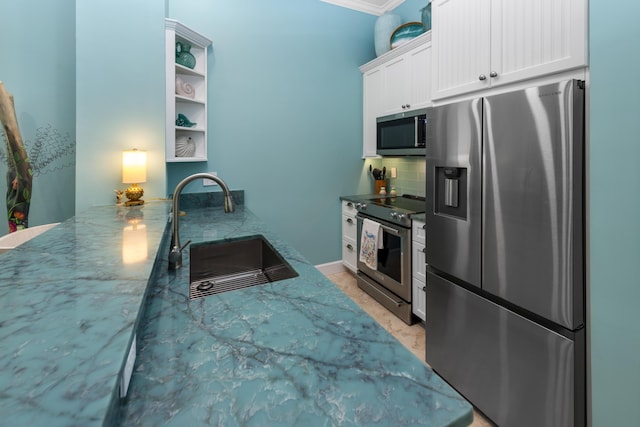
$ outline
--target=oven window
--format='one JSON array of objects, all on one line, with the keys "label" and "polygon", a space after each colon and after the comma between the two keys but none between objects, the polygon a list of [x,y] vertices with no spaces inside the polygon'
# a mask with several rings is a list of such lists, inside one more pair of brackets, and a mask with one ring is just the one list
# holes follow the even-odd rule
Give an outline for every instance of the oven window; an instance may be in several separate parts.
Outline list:
[{"label": "oven window", "polygon": [[379,272],[388,276],[399,283],[401,283],[402,279],[401,275],[402,271],[401,262],[402,264],[402,241],[401,237],[385,232],[383,234],[383,249],[378,249],[378,262],[377,269]]}]

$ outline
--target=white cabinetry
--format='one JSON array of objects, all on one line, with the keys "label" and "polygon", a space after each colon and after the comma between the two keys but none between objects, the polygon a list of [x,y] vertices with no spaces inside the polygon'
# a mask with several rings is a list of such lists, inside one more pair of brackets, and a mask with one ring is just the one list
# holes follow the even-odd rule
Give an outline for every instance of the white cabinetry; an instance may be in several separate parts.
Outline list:
[{"label": "white cabinetry", "polygon": [[[166,130],[165,137],[167,162],[184,162],[207,161],[207,48],[212,42],[207,38],[188,28],[176,20],[165,19],[165,37],[166,87]],[[190,52],[195,58],[195,65],[192,69],[176,63],[176,41],[191,46]],[[186,155],[180,151],[176,152],[176,143],[179,139],[181,144],[186,140],[188,144],[193,144],[196,148],[192,155]],[[176,120],[179,114],[184,115],[188,120],[197,124],[191,127],[177,125]]]},{"label": "white cabinetry", "polygon": [[383,71],[381,67],[365,72],[363,79],[363,157],[376,157],[376,118],[381,115],[383,94],[381,89],[383,86],[382,75],[383,77]]},{"label": "white cabinetry", "polygon": [[429,72],[431,68],[431,44],[423,44],[390,61],[383,65],[382,104],[381,114],[384,115],[423,108],[431,104],[431,100]]},{"label": "white cabinetry", "polygon": [[363,77],[363,157],[376,157],[376,118],[382,116],[423,108],[431,105],[431,33],[429,32],[390,51],[370,62],[360,67]]},{"label": "white cabinetry", "polygon": [[426,241],[425,226],[425,222],[414,220],[412,222],[412,313],[425,322],[426,318],[426,266],[425,245]]},{"label": "white cabinetry", "polygon": [[433,12],[433,99],[439,99],[586,66],[587,62],[587,13],[586,0],[434,0],[432,4]]},{"label": "white cabinetry", "polygon": [[342,259],[343,265],[355,273],[357,269],[357,245],[356,241],[357,237],[357,229],[356,216],[357,212],[353,202],[344,200],[342,203]]}]

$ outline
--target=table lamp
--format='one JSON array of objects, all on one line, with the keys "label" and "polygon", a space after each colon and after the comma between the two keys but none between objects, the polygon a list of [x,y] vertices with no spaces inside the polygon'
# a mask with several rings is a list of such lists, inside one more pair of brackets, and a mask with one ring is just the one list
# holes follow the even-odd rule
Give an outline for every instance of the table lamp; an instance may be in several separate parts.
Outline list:
[{"label": "table lamp", "polygon": [[128,200],[125,202],[125,206],[143,205],[144,201],[139,199],[144,195],[143,189],[137,184],[140,183],[146,182],[146,165],[147,163],[146,152],[135,149],[128,151],[123,151],[122,162],[122,182],[131,185],[126,191],[125,194]]}]

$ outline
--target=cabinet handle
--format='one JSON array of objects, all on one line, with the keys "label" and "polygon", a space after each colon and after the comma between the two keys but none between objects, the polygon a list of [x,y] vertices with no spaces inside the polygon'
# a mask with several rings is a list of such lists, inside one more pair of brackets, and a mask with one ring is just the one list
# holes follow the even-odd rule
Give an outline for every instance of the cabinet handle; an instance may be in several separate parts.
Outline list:
[{"label": "cabinet handle", "polygon": [[425,285],[422,289],[425,293],[426,291],[426,287]]},{"label": "cabinet handle", "polygon": [[427,252],[427,251],[426,247],[422,249],[422,251],[425,255]]},{"label": "cabinet handle", "polygon": [[353,246],[351,244],[347,244],[346,247],[347,249],[352,250],[353,250]]},{"label": "cabinet handle", "polygon": [[490,76],[490,77],[494,78],[498,76],[498,73],[494,71],[491,71]]},{"label": "cabinet handle", "polygon": [[348,207],[353,207],[353,203],[351,202],[347,202],[346,205]]},{"label": "cabinet handle", "polygon": [[346,219],[346,222],[350,224],[353,224],[353,220],[351,218],[347,218],[349,219]]},{"label": "cabinet handle", "polygon": [[482,81],[486,80],[487,76],[486,78],[486,75],[482,74],[480,74],[478,78],[480,78],[478,79]]}]

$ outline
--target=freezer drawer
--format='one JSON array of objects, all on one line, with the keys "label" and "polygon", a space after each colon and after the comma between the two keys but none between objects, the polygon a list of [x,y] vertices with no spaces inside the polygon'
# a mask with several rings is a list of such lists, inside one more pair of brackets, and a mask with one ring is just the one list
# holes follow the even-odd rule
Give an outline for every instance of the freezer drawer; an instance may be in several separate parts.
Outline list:
[{"label": "freezer drawer", "polygon": [[584,331],[577,333],[574,341],[543,327],[430,272],[427,273],[426,359],[433,369],[490,418],[501,427],[578,426],[585,426],[584,357]]}]

